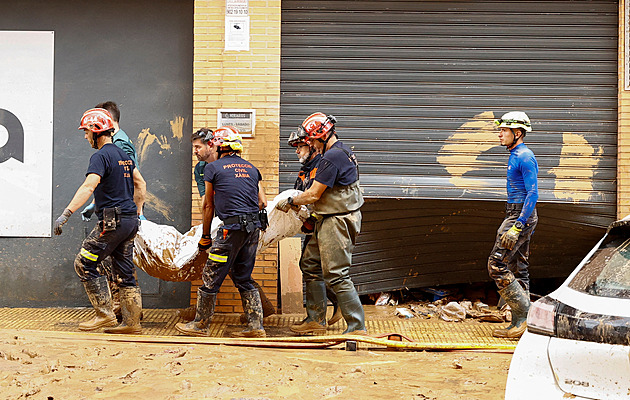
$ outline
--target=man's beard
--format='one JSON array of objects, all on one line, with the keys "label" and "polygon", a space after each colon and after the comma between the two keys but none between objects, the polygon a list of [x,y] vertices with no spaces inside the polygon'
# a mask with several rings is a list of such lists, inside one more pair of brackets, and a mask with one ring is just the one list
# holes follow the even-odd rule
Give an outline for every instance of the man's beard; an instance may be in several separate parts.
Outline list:
[{"label": "man's beard", "polygon": [[304,156],[299,158],[299,162],[302,164],[303,164],[307,163],[310,157],[311,156],[307,154],[307,155]]}]

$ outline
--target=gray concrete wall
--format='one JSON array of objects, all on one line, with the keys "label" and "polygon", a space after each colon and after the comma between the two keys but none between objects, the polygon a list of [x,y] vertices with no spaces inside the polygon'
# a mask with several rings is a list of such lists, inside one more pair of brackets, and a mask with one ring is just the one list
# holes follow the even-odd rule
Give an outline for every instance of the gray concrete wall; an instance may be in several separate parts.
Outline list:
[{"label": "gray concrete wall", "polygon": [[[183,233],[190,228],[190,166],[191,154],[189,135],[192,130],[193,1],[146,0],[95,2],[58,0],[46,2],[27,0],[4,3],[0,15],[0,26],[5,30],[50,30],[55,32],[53,188],[52,219],[61,213],[85,178],[89,158],[94,152],[77,128],[82,112],[102,101],[111,100],[118,102],[121,112],[121,127],[130,136],[138,151],[140,169],[145,178],[149,195],[145,211],[147,218],[155,222],[172,225]],[[89,304],[74,270],[73,261],[85,236],[96,222],[83,222],[77,212],[65,227],[63,235],[50,238],[0,237],[0,306],[20,307],[49,306],[77,306]],[[163,282],[139,272],[146,307],[179,307],[188,305],[189,284]]]}]

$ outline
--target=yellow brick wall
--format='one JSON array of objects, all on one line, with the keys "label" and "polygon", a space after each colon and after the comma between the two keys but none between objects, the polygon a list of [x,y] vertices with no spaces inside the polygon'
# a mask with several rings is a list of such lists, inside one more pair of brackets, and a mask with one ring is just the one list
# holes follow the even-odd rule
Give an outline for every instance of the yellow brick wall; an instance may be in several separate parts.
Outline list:
[{"label": "yellow brick wall", "polygon": [[625,90],[625,0],[621,0],[619,7],[619,39],[618,44],[619,48],[618,75],[618,88],[619,92],[618,99],[618,153],[617,186],[617,214],[620,219],[630,214],[630,107],[630,90]]},{"label": "yellow brick wall", "polygon": [[[197,1],[195,2],[194,25],[193,102],[193,130],[203,127],[216,128],[218,108],[256,109],[255,138],[244,138],[243,157],[253,163],[262,173],[265,192],[270,200],[278,193],[279,155],[280,60],[280,0],[249,0],[250,30],[250,51],[224,51],[225,0]],[[253,277],[263,288],[266,294],[277,307],[277,293],[278,267],[277,246],[257,255]],[[242,312],[239,293],[228,276],[224,282],[217,298],[216,312]],[[192,225],[201,223],[200,199],[191,169],[191,177],[193,198],[192,207]],[[193,282],[191,290],[191,304],[196,304],[196,293],[201,281]],[[197,163],[193,155],[192,167]]]}]

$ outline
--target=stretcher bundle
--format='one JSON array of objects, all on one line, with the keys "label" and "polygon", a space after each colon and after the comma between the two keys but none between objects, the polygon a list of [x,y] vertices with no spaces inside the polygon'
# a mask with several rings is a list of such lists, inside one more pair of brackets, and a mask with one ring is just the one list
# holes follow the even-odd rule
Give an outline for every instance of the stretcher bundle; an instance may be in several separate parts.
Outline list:
[{"label": "stretcher bundle", "polygon": [[[202,224],[196,225],[183,235],[175,227],[157,224],[150,221],[142,221],[134,242],[134,264],[151,276],[164,280],[180,282],[197,280],[201,279],[203,269],[208,256],[207,251],[199,251],[197,244],[202,234]],[[304,205],[297,211],[291,209],[287,214],[274,207],[279,201],[289,197],[293,197],[301,192],[294,190],[288,190],[281,193],[268,203],[266,208],[269,222],[268,228],[260,235],[257,252],[262,251],[276,243],[281,239],[299,234],[304,220],[308,217],[309,213]],[[211,223],[211,234],[214,239],[218,230],[224,223],[216,216]]]}]

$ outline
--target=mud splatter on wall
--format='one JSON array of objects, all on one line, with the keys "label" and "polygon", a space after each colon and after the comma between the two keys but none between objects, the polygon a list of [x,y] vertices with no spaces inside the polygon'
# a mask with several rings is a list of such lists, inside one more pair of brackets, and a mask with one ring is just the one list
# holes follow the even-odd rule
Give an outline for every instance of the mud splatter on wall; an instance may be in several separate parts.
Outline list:
[{"label": "mud splatter on wall", "polygon": [[553,193],[555,198],[560,199],[571,200],[575,203],[589,200],[593,191],[593,176],[603,152],[602,148],[597,149],[589,144],[585,138],[581,135],[567,132],[563,133],[563,144],[558,166],[550,170],[549,173],[555,176],[554,187]]},{"label": "mud splatter on wall", "polygon": [[171,130],[173,135],[173,138],[181,141],[183,137],[183,132],[184,120],[181,116],[177,116],[174,120],[170,121]]},{"label": "mud splatter on wall", "polygon": [[[185,121],[182,116],[176,116],[173,120],[169,121],[172,139],[169,139],[166,135],[160,134],[154,134],[150,132],[150,128],[144,128],[138,135],[138,161],[141,166],[146,161],[152,152],[157,146],[157,154],[162,155],[171,155],[173,146],[170,141],[174,141],[180,145],[182,141]],[[146,205],[161,214],[169,221],[173,221],[172,214],[172,207],[167,203],[151,192],[150,176],[147,183]]]},{"label": "mud splatter on wall", "polygon": [[164,135],[160,135],[160,137],[151,133],[149,128],[145,128],[139,133],[138,138],[138,159],[140,166],[142,163],[146,159],[148,151],[154,143],[160,147],[159,154],[163,154],[163,151],[170,150],[171,146],[168,142],[168,138]]},{"label": "mud splatter on wall", "polygon": [[454,134],[449,137],[439,151],[437,158],[438,163],[444,166],[451,176],[449,182],[456,186],[461,187],[482,186],[484,182],[477,179],[464,177],[465,174],[488,166],[501,165],[501,163],[486,160],[482,161],[478,160],[479,156],[484,152],[498,145],[497,132],[493,121],[494,117],[493,112],[488,111],[478,114],[472,119],[460,126]]}]

